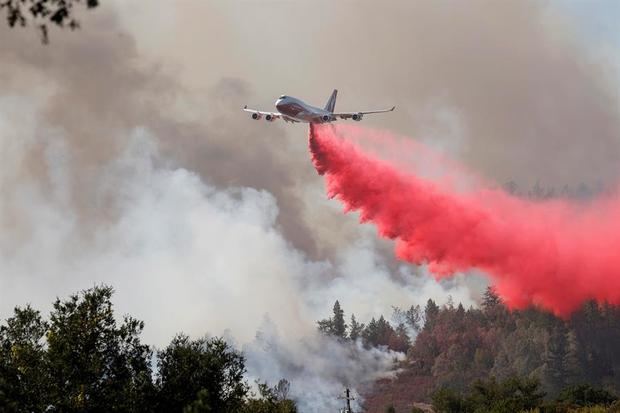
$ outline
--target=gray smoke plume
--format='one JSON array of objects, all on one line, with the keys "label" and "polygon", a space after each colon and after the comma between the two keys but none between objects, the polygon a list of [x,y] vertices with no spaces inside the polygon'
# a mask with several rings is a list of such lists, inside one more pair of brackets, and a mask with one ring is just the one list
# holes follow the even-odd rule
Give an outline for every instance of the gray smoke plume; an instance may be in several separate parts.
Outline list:
[{"label": "gray smoke plume", "polygon": [[365,349],[360,342],[343,343],[329,337],[319,336],[305,337],[292,343],[279,335],[277,327],[267,318],[258,332],[255,340],[242,348],[248,359],[248,370],[250,375],[275,383],[284,376],[292,383],[289,396],[298,401],[300,412],[335,412],[343,406],[342,393],[344,385],[353,389],[355,400],[351,406],[358,412],[364,399],[355,391],[370,387],[374,380],[391,377],[395,374],[394,363],[404,359],[404,354],[381,349]]},{"label": "gray smoke plume", "polygon": [[[286,375],[304,411],[333,407],[332,398],[345,385],[359,386],[391,371],[393,354],[345,347],[316,335],[315,320],[326,317],[336,299],[361,321],[433,298],[443,304],[450,293],[456,302],[473,305],[484,281],[462,277],[438,283],[421,268],[404,267],[392,259],[391,244],[377,240],[373,228],[358,225],[356,215],[342,215],[339,205],[326,199],[322,183],[308,161],[306,127],[253,122],[239,110],[245,104],[270,109],[274,97],[285,92],[321,105],[334,86],[341,89],[340,110],[398,104],[398,112],[371,121],[436,144],[492,178],[565,183],[607,181],[617,178],[618,120],[616,97],[610,93],[610,67],[592,58],[560,14],[537,3],[475,1],[457,10],[451,2],[394,0],[380,4],[366,0],[337,2],[194,0],[173,3],[162,0],[114,1],[82,17],[83,29],[74,33],[51,31],[51,45],[42,47],[35,32],[0,28],[0,318],[6,318],[14,306],[29,303],[46,311],[53,299],[102,282],[115,286],[117,310],[146,321],[145,342],[163,347],[178,330],[194,335],[229,333],[247,353],[252,376],[274,381]],[[263,323],[267,314],[278,334]],[[318,370],[315,365],[335,366]]]}]

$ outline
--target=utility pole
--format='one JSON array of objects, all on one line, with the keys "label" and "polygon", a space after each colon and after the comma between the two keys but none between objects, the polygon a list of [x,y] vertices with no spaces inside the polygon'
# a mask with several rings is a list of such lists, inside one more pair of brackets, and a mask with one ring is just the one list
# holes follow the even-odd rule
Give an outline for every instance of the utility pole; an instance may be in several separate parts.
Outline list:
[{"label": "utility pole", "polygon": [[341,396],[338,398],[345,399],[346,406],[342,413],[353,413],[350,402],[352,401],[350,400],[355,400],[354,398],[350,396],[350,389],[345,387],[344,396],[345,397]]}]

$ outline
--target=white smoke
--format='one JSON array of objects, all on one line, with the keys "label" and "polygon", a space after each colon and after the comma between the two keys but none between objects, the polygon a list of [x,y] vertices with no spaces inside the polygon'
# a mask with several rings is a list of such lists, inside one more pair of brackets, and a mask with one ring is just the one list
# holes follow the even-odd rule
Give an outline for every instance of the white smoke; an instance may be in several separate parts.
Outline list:
[{"label": "white smoke", "polygon": [[289,396],[298,402],[300,412],[336,412],[343,405],[343,401],[339,400],[344,386],[352,388],[355,401],[352,406],[356,411],[361,408],[362,398],[356,390],[369,387],[374,380],[393,376],[395,363],[404,359],[404,354],[382,349],[365,349],[360,341],[344,343],[331,338],[314,334],[305,338],[291,340],[281,336],[275,324],[266,318],[258,333],[255,340],[242,348],[248,359],[248,371],[251,376],[273,383],[284,377],[292,383]]}]

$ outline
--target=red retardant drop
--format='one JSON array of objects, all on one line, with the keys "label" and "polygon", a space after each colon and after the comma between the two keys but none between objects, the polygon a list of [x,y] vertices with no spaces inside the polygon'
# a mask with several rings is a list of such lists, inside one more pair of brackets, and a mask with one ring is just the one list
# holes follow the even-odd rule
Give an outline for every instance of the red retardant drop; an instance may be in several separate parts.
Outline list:
[{"label": "red retardant drop", "polygon": [[[481,270],[491,279],[496,291],[510,308],[524,308],[531,305],[545,308],[562,317],[566,317],[588,300],[593,299],[600,303],[620,304],[620,197],[615,194],[583,202],[560,199],[530,200],[513,196],[501,189],[494,189],[479,179],[472,179],[465,189],[456,184],[469,174],[463,167],[436,154],[420,143],[402,139],[379,132],[347,126],[310,125],[309,145],[314,166],[326,180],[328,195],[342,201],[346,211],[358,211],[361,222],[373,223],[381,236],[395,240],[397,258],[416,264],[427,264],[436,277],[447,277],[459,272],[475,269]],[[425,152],[424,158],[444,171],[440,178],[418,173],[399,159],[415,158],[415,152]],[[399,154],[399,158],[387,160],[368,148],[373,145]]]}]

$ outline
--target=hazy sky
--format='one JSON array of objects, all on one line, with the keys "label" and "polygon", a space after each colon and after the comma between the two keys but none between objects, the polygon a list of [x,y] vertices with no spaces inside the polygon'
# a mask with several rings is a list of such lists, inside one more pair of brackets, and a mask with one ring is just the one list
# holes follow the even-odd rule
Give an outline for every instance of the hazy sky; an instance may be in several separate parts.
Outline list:
[{"label": "hazy sky", "polygon": [[[30,303],[46,312],[54,299],[100,283],[114,285],[117,310],[146,321],[145,342],[164,346],[176,332],[223,334],[246,347],[254,373],[270,380],[297,375],[304,364],[338,366],[351,360],[329,360],[315,332],[315,320],[327,316],[335,299],[361,320],[391,312],[391,305],[423,304],[430,296],[443,304],[449,299],[472,306],[485,285],[484,276],[461,276],[438,283],[427,270],[395,262],[391,243],[378,240],[373,227],[358,224],[355,214],[344,215],[338,202],[326,198],[323,182],[308,160],[306,126],[252,121],[241,109],[244,104],[268,110],[282,92],[321,106],[335,87],[341,90],[336,108],[350,110],[399,105],[396,112],[368,118],[363,125],[391,131],[426,143],[497,184],[512,179],[527,188],[538,180],[548,185],[615,183],[620,172],[620,119],[618,104],[619,7],[615,1],[514,1],[474,0],[464,3],[440,0],[339,1],[255,0],[111,0],[81,18],[82,28],[76,32],[51,31],[51,45],[43,46],[34,30],[0,30],[0,320],[9,316],[14,306]],[[314,396],[302,400],[306,410],[332,408],[330,391],[343,381],[330,369],[301,370],[296,392]],[[369,380],[388,371],[392,356],[360,353],[356,381]]]},{"label": "hazy sky", "polygon": [[376,1],[155,0],[113,0],[82,16],[82,29],[76,32],[51,31],[51,45],[42,46],[34,30],[0,30],[0,317],[6,318],[14,306],[30,302],[46,311],[53,299],[102,282],[115,286],[118,309],[146,321],[145,340],[160,346],[180,329],[194,335],[228,332],[242,343],[250,342],[267,316],[291,338],[312,334],[316,318],[327,316],[334,299],[363,319],[390,311],[391,305],[423,304],[429,296],[445,303],[449,294],[468,305],[474,303],[484,285],[481,277],[463,277],[439,284],[423,269],[396,264],[391,255],[391,244],[377,240],[372,227],[358,225],[355,215],[343,215],[339,204],[326,198],[322,181],[308,161],[306,126],[253,121],[239,109],[245,104],[269,110],[278,95],[287,93],[321,106],[335,87],[340,90],[338,109],[349,110],[399,105],[395,113],[367,118],[366,126],[385,129],[425,142],[497,184],[513,179],[526,188],[538,180],[548,185],[614,183],[620,172],[620,118],[618,110],[618,14],[616,2],[548,2],[475,0],[457,7],[452,1],[385,0],[378,11]]}]

